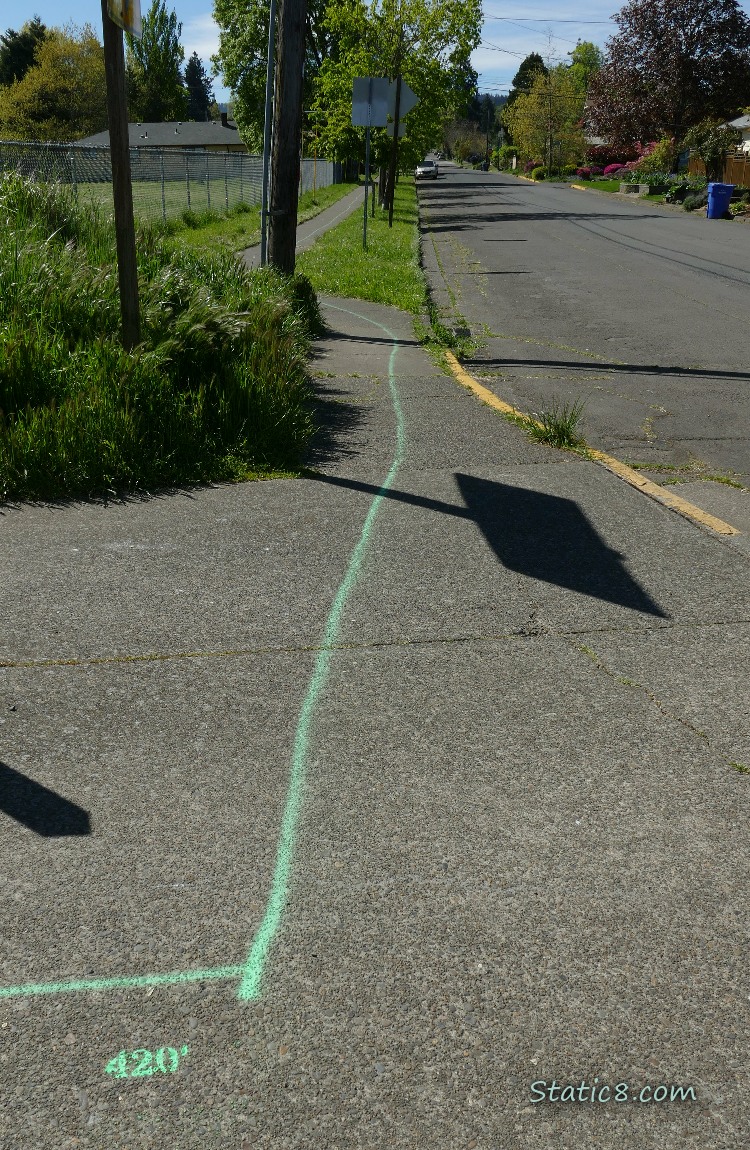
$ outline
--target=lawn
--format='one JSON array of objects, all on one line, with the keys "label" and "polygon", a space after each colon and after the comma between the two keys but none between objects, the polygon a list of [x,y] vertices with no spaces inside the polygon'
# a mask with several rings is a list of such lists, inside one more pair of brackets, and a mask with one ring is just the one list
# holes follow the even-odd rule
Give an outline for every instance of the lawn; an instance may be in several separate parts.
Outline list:
[{"label": "lawn", "polygon": [[346,297],[358,298],[398,307],[413,314],[419,314],[425,310],[426,296],[426,282],[419,261],[418,209],[413,177],[402,176],[396,187],[393,226],[389,229],[387,213],[376,207],[376,216],[367,220],[367,250],[363,251],[363,212],[356,212],[320,237],[313,247],[298,257],[296,269],[308,278],[317,292]]},{"label": "lawn", "polygon": [[[220,215],[216,212],[184,213],[178,218],[167,222],[166,229],[170,235],[174,236],[180,245],[195,250],[214,251],[218,248],[236,252],[260,243],[260,207],[241,204]],[[354,183],[342,183],[303,193],[299,200],[297,220],[299,224],[315,216],[351,192],[358,186]]]}]

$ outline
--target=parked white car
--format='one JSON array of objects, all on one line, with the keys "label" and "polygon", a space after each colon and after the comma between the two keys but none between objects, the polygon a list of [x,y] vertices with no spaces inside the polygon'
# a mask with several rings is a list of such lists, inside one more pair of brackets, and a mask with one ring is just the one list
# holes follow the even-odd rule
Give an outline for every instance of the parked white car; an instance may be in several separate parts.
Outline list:
[{"label": "parked white car", "polygon": [[430,178],[437,179],[438,175],[438,167],[434,160],[426,159],[417,165],[415,172],[415,179],[426,178]]}]

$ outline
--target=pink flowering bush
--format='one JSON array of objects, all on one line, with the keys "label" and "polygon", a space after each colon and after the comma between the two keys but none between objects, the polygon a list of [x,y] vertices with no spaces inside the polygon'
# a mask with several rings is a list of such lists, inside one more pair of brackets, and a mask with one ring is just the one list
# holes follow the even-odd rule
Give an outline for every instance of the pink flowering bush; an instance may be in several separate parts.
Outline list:
[{"label": "pink flowering bush", "polygon": [[624,165],[621,163],[614,163],[605,167],[603,171],[603,177],[609,179],[614,178],[625,169]]},{"label": "pink flowering bush", "polygon": [[577,177],[582,179],[589,180],[591,179],[591,171],[589,167],[578,167],[575,173]]}]

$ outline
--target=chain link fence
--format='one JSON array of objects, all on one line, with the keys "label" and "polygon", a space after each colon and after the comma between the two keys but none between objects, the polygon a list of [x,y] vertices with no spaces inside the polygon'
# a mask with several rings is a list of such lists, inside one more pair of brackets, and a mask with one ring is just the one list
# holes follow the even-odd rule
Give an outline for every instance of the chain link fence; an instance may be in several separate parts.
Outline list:
[{"label": "chain link fence", "polygon": [[[241,203],[251,206],[260,206],[262,194],[262,157],[241,152],[223,152],[193,149],[159,148],[151,146],[130,148],[134,214],[144,219],[166,219],[178,217],[185,211],[199,213],[211,210],[222,213]],[[77,202],[98,202],[108,211],[113,210],[110,148],[0,141],[0,173],[13,171],[42,182],[57,182],[70,187]],[[340,165],[326,160],[304,159],[300,169],[300,193],[341,182]]]}]

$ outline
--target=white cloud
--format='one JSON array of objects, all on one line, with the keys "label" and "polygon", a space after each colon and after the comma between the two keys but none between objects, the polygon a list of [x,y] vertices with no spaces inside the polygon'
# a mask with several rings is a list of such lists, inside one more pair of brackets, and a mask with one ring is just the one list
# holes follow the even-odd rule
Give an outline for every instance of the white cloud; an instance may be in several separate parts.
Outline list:
[{"label": "white cloud", "polygon": [[[219,28],[211,13],[193,16],[183,23],[181,41],[185,54],[185,61],[189,59],[193,52],[197,53],[207,71],[212,73],[211,56],[217,52],[219,44]],[[223,85],[223,79],[220,75],[213,82],[214,95],[218,101],[225,101],[231,98],[230,91]]]}]

